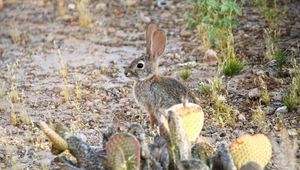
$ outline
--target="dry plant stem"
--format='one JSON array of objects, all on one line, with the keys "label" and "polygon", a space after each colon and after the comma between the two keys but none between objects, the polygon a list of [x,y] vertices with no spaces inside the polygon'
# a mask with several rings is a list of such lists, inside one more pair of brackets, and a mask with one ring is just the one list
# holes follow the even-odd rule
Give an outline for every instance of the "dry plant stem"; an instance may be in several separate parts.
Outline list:
[{"label": "dry plant stem", "polygon": [[68,148],[68,143],[52,129],[44,122],[42,121],[40,121],[39,125],[41,130],[45,133],[48,138],[52,141],[56,149],[58,149],[62,151],[67,150]]}]

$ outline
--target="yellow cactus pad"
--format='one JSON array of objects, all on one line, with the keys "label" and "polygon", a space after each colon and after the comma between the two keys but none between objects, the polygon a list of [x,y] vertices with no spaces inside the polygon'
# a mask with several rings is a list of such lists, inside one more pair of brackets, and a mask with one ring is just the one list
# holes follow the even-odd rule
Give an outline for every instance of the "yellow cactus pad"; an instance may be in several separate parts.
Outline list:
[{"label": "yellow cactus pad", "polygon": [[268,138],[268,137],[262,134],[257,134],[252,136],[250,135],[243,135],[236,139],[235,140],[230,146],[230,151],[233,158],[235,164],[238,169],[239,169],[249,161],[253,161],[260,165],[261,167],[265,167],[266,165],[270,160],[272,153],[272,148],[271,143]]},{"label": "yellow cactus pad", "polygon": [[186,134],[190,142],[194,142],[196,140],[200,133],[202,129],[204,121],[204,114],[201,107],[199,105],[191,103],[186,103],[185,106],[182,104],[178,104],[173,106],[166,111],[171,110],[179,114],[180,117],[182,122],[185,129]]}]

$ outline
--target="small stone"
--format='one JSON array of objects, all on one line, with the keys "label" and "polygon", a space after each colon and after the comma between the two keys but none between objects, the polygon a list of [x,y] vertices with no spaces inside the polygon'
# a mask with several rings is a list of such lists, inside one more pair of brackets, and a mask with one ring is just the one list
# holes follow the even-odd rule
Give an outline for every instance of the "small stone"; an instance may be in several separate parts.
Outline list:
[{"label": "small stone", "polygon": [[233,131],[233,135],[236,137],[240,136],[242,132],[239,130],[237,129]]},{"label": "small stone", "polygon": [[93,106],[93,102],[89,101],[87,101],[86,104],[86,106],[90,107]]},{"label": "small stone", "polygon": [[255,89],[251,89],[248,94],[248,96],[250,99],[259,98],[260,98],[262,94],[261,95],[261,91],[257,88],[253,88]]},{"label": "small stone", "polygon": [[140,14],[140,16],[141,20],[145,23],[150,23],[151,22],[151,18],[147,16],[146,17],[142,11]]},{"label": "small stone", "polygon": [[296,129],[288,129],[287,131],[290,136],[297,136],[297,132]]},{"label": "small stone", "polygon": [[257,76],[264,76],[265,74],[266,73],[262,70],[258,70],[256,73]]},{"label": "small stone", "polygon": [[283,93],[279,92],[274,91],[276,92],[271,92],[269,93],[272,100],[275,101],[282,101],[282,94]]},{"label": "small stone", "polygon": [[204,62],[205,62],[212,66],[213,65],[217,65],[218,61],[217,52],[211,49],[210,49],[206,51],[204,57]]},{"label": "small stone", "polygon": [[275,112],[276,113],[284,114],[289,112],[288,111],[287,106],[283,106],[278,108],[277,108]]},{"label": "small stone", "polygon": [[87,140],[87,136],[82,133],[78,133],[74,135],[79,138],[83,141],[86,142]]},{"label": "small stone", "polygon": [[180,33],[181,36],[184,37],[190,37],[192,35],[191,31],[183,29]]},{"label": "small stone", "polygon": [[263,112],[267,115],[270,115],[274,113],[275,110],[276,109],[270,106],[267,106],[263,108]]},{"label": "small stone", "polygon": [[156,0],[156,3],[159,8],[166,9],[170,8],[170,3],[166,0]]},{"label": "small stone", "polygon": [[76,4],[71,3],[69,4],[68,5],[68,9],[73,10],[74,10],[76,6],[74,5]]},{"label": "small stone", "polygon": [[246,119],[244,115],[245,114],[239,114],[238,116],[238,120],[242,121],[246,121]]},{"label": "small stone", "polygon": [[107,7],[106,3],[98,3],[95,8],[97,9],[95,10],[105,10]]},{"label": "small stone", "polygon": [[126,5],[129,6],[136,6],[134,5],[139,4],[139,0],[126,0]]}]

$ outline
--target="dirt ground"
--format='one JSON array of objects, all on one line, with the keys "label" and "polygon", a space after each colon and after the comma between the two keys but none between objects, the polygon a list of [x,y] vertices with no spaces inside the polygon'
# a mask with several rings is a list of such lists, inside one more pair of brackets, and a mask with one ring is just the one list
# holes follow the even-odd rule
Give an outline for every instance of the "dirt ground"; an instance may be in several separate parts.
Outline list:
[{"label": "dirt ground", "polygon": [[[58,121],[63,123],[69,128],[70,132],[83,138],[91,145],[101,148],[102,134],[106,127],[112,126],[121,131],[126,129],[132,122],[137,122],[147,129],[149,124],[148,115],[141,110],[135,102],[132,93],[133,81],[124,77],[124,68],[132,60],[145,52],[145,25],[151,21],[157,22],[167,33],[167,45],[165,54],[160,61],[160,70],[161,74],[179,78],[180,65],[189,62],[197,63],[191,70],[191,78],[183,82],[194,91],[204,109],[206,118],[201,136],[215,145],[219,141],[229,141],[243,133],[253,134],[262,132],[272,137],[277,136],[282,124],[287,128],[290,136],[297,139],[298,146],[300,143],[300,107],[291,112],[277,113],[277,109],[283,106],[282,96],[286,93],[291,81],[288,68],[280,75],[274,68],[274,64],[263,60],[264,50],[263,29],[267,26],[257,10],[247,3],[243,6],[244,13],[239,27],[235,32],[235,46],[239,54],[243,56],[247,65],[239,76],[222,78],[230,102],[233,107],[236,120],[234,125],[220,126],[219,121],[212,115],[205,95],[199,93],[199,85],[207,82],[218,75],[218,67],[210,65],[203,61],[203,55],[197,33],[187,29],[187,21],[183,14],[191,8],[186,1],[171,1],[168,9],[162,8],[155,5],[155,1],[142,0],[139,5],[127,7],[125,3],[91,0],[89,6],[92,16],[92,24],[87,28],[81,28],[78,23],[78,13],[75,0],[69,0],[66,6],[65,16],[61,16],[52,1],[32,0],[6,0],[4,8],[0,13],[0,85],[2,93],[0,100],[0,169],[49,169],[50,162],[54,157],[50,151],[50,142],[46,137],[34,124],[39,121]],[[290,52],[292,48],[296,54],[296,59],[300,64],[300,1],[294,0],[287,3],[287,13],[280,23],[281,32],[280,41],[280,46]],[[271,101],[270,105],[262,105],[262,109],[266,114],[266,128],[262,128],[251,119],[252,110],[257,102],[249,98],[249,92],[258,87],[255,81],[259,74],[265,75],[264,79],[270,92]],[[12,91],[16,91],[18,95],[16,102],[10,103],[10,96]],[[268,167],[276,170],[276,162],[272,161]],[[13,42],[14,37],[21,37],[18,43]],[[297,158],[299,163],[300,152],[298,147]],[[65,100],[64,95],[68,95],[69,101]],[[151,136],[153,132],[149,131],[147,135]]]}]

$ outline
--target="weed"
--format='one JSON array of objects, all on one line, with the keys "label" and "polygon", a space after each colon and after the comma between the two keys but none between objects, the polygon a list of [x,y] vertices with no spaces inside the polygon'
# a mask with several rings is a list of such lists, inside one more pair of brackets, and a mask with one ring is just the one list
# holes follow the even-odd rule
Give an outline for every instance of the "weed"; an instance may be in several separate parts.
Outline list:
[{"label": "weed", "polygon": [[267,61],[271,61],[274,57],[275,51],[275,45],[272,37],[271,32],[269,29],[265,29],[264,31],[265,47],[266,51],[265,52],[265,59],[267,59]]},{"label": "weed", "polygon": [[267,86],[264,80],[260,77],[258,79],[260,84],[260,88],[262,92],[262,103],[266,104],[264,105],[269,105],[271,100],[270,97],[267,87]]},{"label": "weed", "polygon": [[65,0],[57,0],[57,2],[56,3],[58,4],[56,4],[58,9],[59,14],[60,16],[64,16],[66,11],[66,9]]},{"label": "weed", "polygon": [[266,118],[265,115],[264,111],[261,109],[261,106],[257,106],[255,109],[251,109],[252,111],[252,120],[257,121],[255,122],[262,124],[260,123],[264,123]]},{"label": "weed", "polygon": [[15,44],[17,44],[21,43],[21,34],[19,30],[15,27],[14,26],[12,33],[11,31],[11,36],[12,42]]},{"label": "weed", "polygon": [[276,66],[279,71],[282,71],[283,65],[285,64],[287,56],[286,58],[286,55],[282,50],[278,49],[275,51],[275,56]]},{"label": "weed", "polygon": [[213,78],[213,79],[211,83],[212,88],[214,92],[218,94],[221,93],[222,87],[222,80],[220,78],[217,77]]},{"label": "weed", "polygon": [[101,75],[106,75],[107,73],[107,71],[105,67],[101,66],[100,65],[99,71]]},{"label": "weed", "polygon": [[19,119],[20,117],[20,121],[23,125],[24,124],[28,125],[32,123],[32,121],[30,117],[26,112],[23,112],[21,113]]},{"label": "weed", "polygon": [[210,85],[202,83],[200,86],[199,90],[200,92],[201,93],[205,95],[210,95],[212,90],[211,89]]},{"label": "weed", "polygon": [[18,84],[17,86],[16,73],[16,68],[18,64],[18,61],[16,61],[16,62],[10,65],[7,65],[7,67],[10,77],[9,83],[10,85],[9,97],[11,102],[13,103],[17,102],[20,98],[19,93],[17,89]]},{"label": "weed", "polygon": [[288,94],[283,97],[283,101],[285,105],[286,106],[287,106],[288,111],[291,111],[296,108],[297,104],[299,101],[299,96],[294,92],[289,92]]},{"label": "weed", "polygon": [[212,105],[214,110],[214,114],[219,121],[219,122],[222,127],[226,124],[231,124],[235,122],[235,120],[233,116],[232,111],[233,110],[230,104],[228,104],[228,103],[225,96],[223,95],[222,94],[222,89],[223,89],[222,85],[222,81],[220,78],[216,77],[207,84],[202,84],[200,88],[200,89],[204,95],[205,94],[209,95],[211,101],[210,101]]},{"label": "weed", "polygon": [[17,125],[17,117],[15,112],[15,108],[12,102],[11,104],[10,102],[11,106],[10,121],[12,125]]},{"label": "weed", "polygon": [[298,65],[295,65],[294,68],[296,71],[292,79],[292,81],[290,89],[288,93],[283,97],[283,101],[284,103],[287,107],[289,111],[291,111],[297,107],[299,104],[300,106],[300,70]]},{"label": "weed", "polygon": [[224,75],[229,76],[238,75],[242,70],[244,66],[244,65],[238,58],[234,57],[231,57],[225,60],[223,65],[222,66],[221,70]]},{"label": "weed", "polygon": [[188,19],[188,26],[191,28],[204,28],[202,33],[207,32],[210,43],[214,46],[219,49],[226,44],[227,35],[227,30],[234,28],[238,25],[238,16],[242,15],[242,10],[238,5],[235,0],[191,0],[192,11],[187,13],[186,15]]},{"label": "weed", "polygon": [[221,68],[221,72],[225,75],[227,76],[231,76],[239,74],[242,69],[243,69],[244,65],[237,57],[236,59],[235,51],[233,45],[234,47],[234,40],[232,32],[229,30],[227,31],[228,35],[226,42],[226,48],[222,50],[222,52],[225,57],[224,59],[225,59]]},{"label": "weed", "polygon": [[0,98],[1,100],[4,96],[4,92],[5,94],[4,89],[4,81],[1,85],[0,90]]},{"label": "weed", "polygon": [[202,44],[204,52],[205,51],[206,51],[212,48],[211,38],[210,38],[208,30],[208,25],[206,24],[199,24],[197,27],[197,29],[199,36],[201,40],[200,40]]},{"label": "weed", "polygon": [[79,12],[79,24],[80,26],[85,28],[89,26],[91,22],[91,16],[90,12],[88,8],[88,1],[86,0],[77,0],[77,8]]},{"label": "weed", "polygon": [[75,92],[77,100],[81,100],[82,96],[81,83],[78,81],[76,81],[75,90]]},{"label": "weed", "polygon": [[180,71],[180,76],[183,80],[187,80],[190,76],[190,74],[191,74],[189,69],[186,68]]},{"label": "weed", "polygon": [[60,65],[61,67],[60,72],[63,79],[63,82],[62,93],[64,97],[65,102],[66,101],[69,101],[70,98],[69,87],[67,76],[68,73],[67,68],[65,65],[65,63],[60,50],[56,51],[58,52],[58,55],[60,59]]},{"label": "weed", "polygon": [[[264,0],[254,0],[253,2],[254,4],[260,11],[264,17],[269,26],[272,30],[276,30],[278,29],[278,25],[281,18],[285,15],[286,11],[285,5],[284,3],[283,9],[280,9],[277,2],[279,1],[277,0],[272,1]],[[272,3],[269,3],[270,2]]]}]

